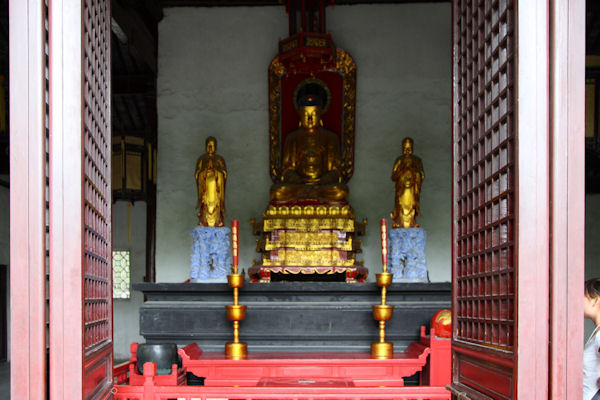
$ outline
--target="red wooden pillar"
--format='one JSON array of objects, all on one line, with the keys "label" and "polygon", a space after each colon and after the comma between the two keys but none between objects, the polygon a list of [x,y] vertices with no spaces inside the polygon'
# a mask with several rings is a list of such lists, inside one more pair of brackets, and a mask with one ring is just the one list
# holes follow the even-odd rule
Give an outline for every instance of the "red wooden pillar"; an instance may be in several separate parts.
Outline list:
[{"label": "red wooden pillar", "polygon": [[50,12],[50,101],[51,107],[50,128],[51,132],[50,149],[50,197],[51,201],[50,216],[51,233],[50,242],[50,309],[51,315],[50,338],[50,398],[65,399],[70,395],[79,398],[83,392],[83,306],[82,302],[83,290],[82,268],[83,256],[83,211],[81,206],[83,194],[82,133],[83,120],[82,87],[82,22],[82,1],[52,1]]},{"label": "red wooden pillar", "polygon": [[582,300],[584,275],[585,167],[584,119],[585,55],[585,11],[586,5],[584,0],[564,0],[550,2],[550,150],[551,155],[550,186],[551,215],[550,226],[550,309],[551,326],[550,333],[550,382],[549,399],[580,399],[582,390],[583,308]]},{"label": "red wooden pillar", "polygon": [[44,2],[40,0],[11,1],[9,9],[10,49],[10,165],[10,205],[11,300],[11,399],[44,399],[46,394],[46,348],[45,303],[46,299],[45,282],[45,208],[45,132],[44,69],[45,65],[44,48],[45,41],[44,30]]},{"label": "red wooden pillar", "polygon": [[515,228],[516,256],[515,308],[514,313],[516,317],[513,382],[515,399],[548,399],[549,379],[548,375],[549,355],[548,347],[549,335],[549,155],[549,126],[548,101],[549,97],[548,64],[548,3],[544,0],[517,2],[516,13],[516,77],[517,93],[513,105],[516,113],[517,149],[515,160],[517,167],[516,179],[518,220]]}]

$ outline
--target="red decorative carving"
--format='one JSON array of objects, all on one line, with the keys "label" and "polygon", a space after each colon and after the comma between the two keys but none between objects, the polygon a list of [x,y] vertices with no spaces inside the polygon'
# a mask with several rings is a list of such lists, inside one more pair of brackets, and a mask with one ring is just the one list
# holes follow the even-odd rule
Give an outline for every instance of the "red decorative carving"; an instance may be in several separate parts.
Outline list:
[{"label": "red decorative carving", "polygon": [[[419,399],[450,399],[450,394],[444,387],[450,380],[450,340],[436,338],[433,330],[428,338],[425,334],[425,327],[421,327],[421,342],[412,344],[403,352],[397,352],[392,359],[372,359],[369,353],[346,352],[336,353],[250,353],[245,360],[232,360],[220,353],[204,353],[195,343],[178,350],[182,360],[182,371],[177,374],[175,368],[170,376],[157,376],[154,363],[145,363],[143,377],[136,372],[134,343],[132,347],[132,357],[129,372],[134,371],[137,385],[115,385],[114,399],[119,400],[134,398],[155,398],[189,398],[230,397],[241,398],[280,398],[293,399],[310,394],[325,396],[330,399],[365,398],[390,399],[404,398]],[[173,385],[176,379],[188,372],[204,377],[204,386]],[[404,378],[422,370],[425,377],[422,381],[423,386],[404,387]],[[120,367],[121,374],[115,373],[119,382],[123,382],[124,368]]]}]

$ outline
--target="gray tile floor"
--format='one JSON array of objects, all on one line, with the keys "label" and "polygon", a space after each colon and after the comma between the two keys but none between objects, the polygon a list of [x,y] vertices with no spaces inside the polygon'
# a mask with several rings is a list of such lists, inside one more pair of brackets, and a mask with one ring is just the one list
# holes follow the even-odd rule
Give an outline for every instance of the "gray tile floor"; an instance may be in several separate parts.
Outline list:
[{"label": "gray tile floor", "polygon": [[6,400],[10,399],[10,362],[0,362],[0,398]]}]

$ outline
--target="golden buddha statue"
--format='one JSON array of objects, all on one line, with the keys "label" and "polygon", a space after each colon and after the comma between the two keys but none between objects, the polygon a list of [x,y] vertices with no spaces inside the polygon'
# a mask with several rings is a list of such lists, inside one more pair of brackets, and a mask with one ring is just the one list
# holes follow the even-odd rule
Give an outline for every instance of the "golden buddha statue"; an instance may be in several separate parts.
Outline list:
[{"label": "golden buddha statue", "polygon": [[285,201],[310,199],[339,202],[348,200],[348,188],[342,181],[340,162],[341,154],[338,135],[322,127],[321,113],[323,104],[319,96],[308,95],[299,100],[298,106],[300,119],[300,127],[287,136],[283,151],[282,168],[279,182],[272,185],[270,192],[271,201]]},{"label": "golden buddha statue", "polygon": [[199,211],[197,215],[199,219],[198,225],[213,227],[219,227],[224,225],[225,207],[225,187],[227,176],[227,171],[224,159],[220,156],[216,154],[217,146],[217,140],[211,136],[206,139],[206,153],[199,157],[196,164],[195,178],[197,185],[198,202],[197,207]]},{"label": "golden buddha statue", "polygon": [[394,209],[391,215],[394,222],[392,227],[410,228],[419,226],[416,222],[415,217],[420,215],[420,198],[421,184],[425,177],[422,162],[420,158],[413,155],[413,140],[409,137],[403,139],[402,144],[403,154],[395,160],[391,179],[396,182],[395,189],[395,196]]}]

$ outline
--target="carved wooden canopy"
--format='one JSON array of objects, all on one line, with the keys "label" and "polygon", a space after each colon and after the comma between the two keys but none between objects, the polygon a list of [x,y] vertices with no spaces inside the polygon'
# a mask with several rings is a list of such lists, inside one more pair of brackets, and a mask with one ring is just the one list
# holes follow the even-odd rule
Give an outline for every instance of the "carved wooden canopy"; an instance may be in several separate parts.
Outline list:
[{"label": "carved wooden canopy", "polygon": [[273,181],[278,181],[282,162],[282,150],[287,134],[298,128],[299,120],[295,104],[295,98],[298,91],[303,85],[315,83],[323,87],[329,97],[323,110],[323,127],[339,135],[343,178],[345,183],[352,177],[354,164],[356,77],[356,65],[350,54],[340,48],[334,47],[335,61],[329,68],[316,67],[312,70],[304,68],[292,70],[281,61],[281,55],[276,56],[272,61],[269,67],[269,124],[270,146],[270,175]]}]

